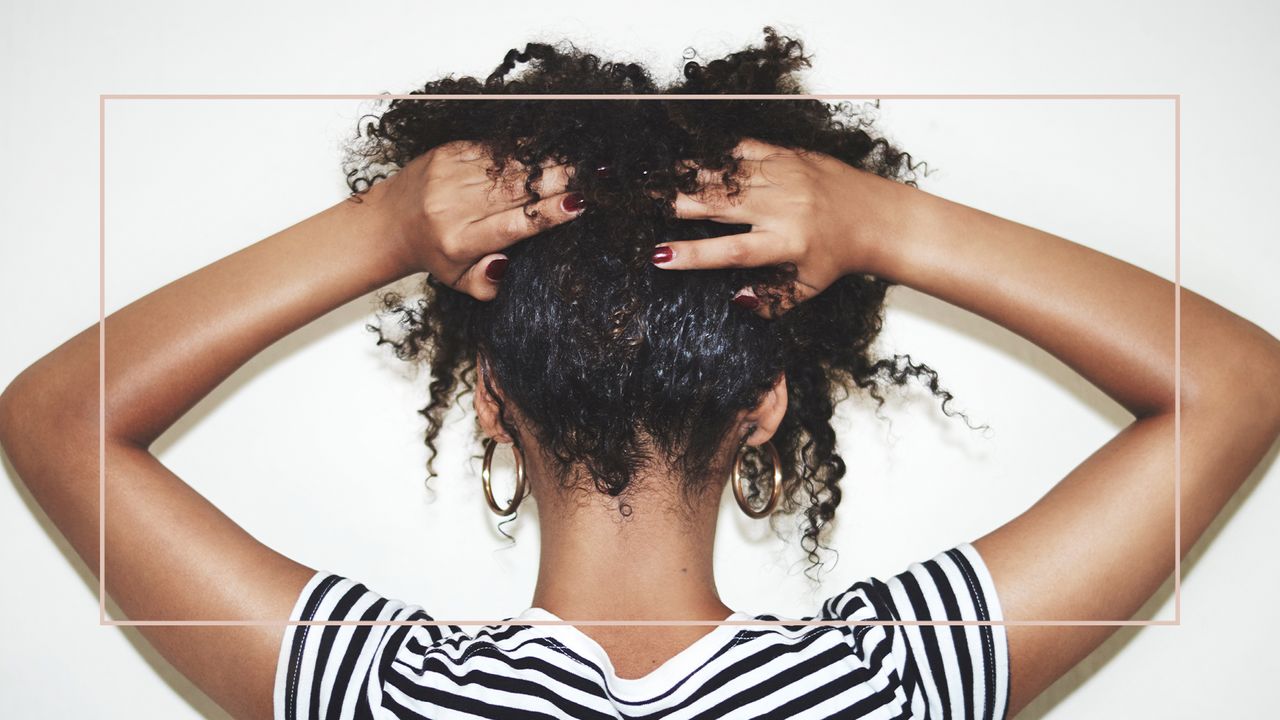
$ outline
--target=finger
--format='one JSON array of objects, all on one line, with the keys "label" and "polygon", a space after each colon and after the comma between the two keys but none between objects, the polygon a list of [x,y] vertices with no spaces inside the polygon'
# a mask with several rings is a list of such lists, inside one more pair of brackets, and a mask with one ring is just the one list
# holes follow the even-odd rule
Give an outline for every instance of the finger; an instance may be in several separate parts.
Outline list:
[{"label": "finger", "polygon": [[767,291],[761,292],[749,286],[738,290],[730,301],[736,306],[745,311],[752,312],[767,319],[778,317],[788,312],[799,304],[817,295],[811,288],[802,283],[794,283],[786,288],[775,291]]},{"label": "finger", "polygon": [[730,181],[739,188],[744,189],[760,184],[756,179],[764,161],[752,158],[739,158],[736,171],[730,175],[727,168],[719,169],[712,169],[703,167],[691,160],[682,160],[678,162],[678,172],[696,171],[696,183],[698,187],[703,188],[703,194],[722,194],[727,191]]},{"label": "finger", "polygon": [[731,300],[732,304],[744,311],[751,312],[767,319],[772,319],[773,315],[771,305],[763,301],[757,294],[752,287],[748,286],[737,291]]},{"label": "finger", "polygon": [[775,265],[787,261],[785,244],[776,236],[771,233],[762,231],[749,232],[702,239],[668,242],[656,247],[653,256],[654,264],[661,268],[683,270],[692,269],[740,268]]},{"label": "finger", "polygon": [[470,223],[460,235],[464,247],[472,249],[476,253],[490,253],[499,251],[521,240],[537,234],[557,225],[575,218],[585,210],[586,204],[580,192],[558,194],[543,198],[528,211],[523,205],[500,211]]},{"label": "finger", "polygon": [[737,307],[749,312],[759,312],[762,302],[752,288],[749,286],[738,290],[730,301]]},{"label": "finger", "polygon": [[[525,181],[532,172],[529,167],[517,161],[511,161],[490,188],[488,198],[491,204],[500,205],[503,209],[524,204],[532,197],[525,187]],[[555,163],[548,161],[541,166],[541,175],[532,185],[533,190],[543,197],[566,192],[568,182],[573,178],[573,166],[561,163]]]},{"label": "finger", "polygon": [[747,206],[746,195],[730,198],[721,193],[708,193],[697,196],[678,192],[674,204],[676,218],[693,219],[706,219],[744,224],[750,224],[751,208]]},{"label": "finger", "polygon": [[[678,160],[678,172],[696,171],[696,182],[699,187],[710,188],[723,187],[727,181],[726,175],[728,172],[728,168],[716,169],[704,167],[693,160]],[[730,174],[729,178],[735,177]]]},{"label": "finger", "polygon": [[[764,160],[753,158],[739,158],[737,170],[734,174],[729,176],[738,187],[744,189],[762,184],[759,180]],[[699,167],[697,177],[699,186],[715,191],[723,191],[727,189],[725,174],[726,170],[713,170]]]},{"label": "finger", "polygon": [[[765,159],[779,155],[796,154],[794,150],[765,142],[755,138],[748,137],[741,140],[729,153],[738,159],[739,171],[736,175],[751,177]],[[700,167],[695,161],[685,159],[678,162],[681,171],[697,168],[699,185],[720,184],[724,182],[724,169],[717,170]],[[741,170],[747,167],[747,173]]]},{"label": "finger", "polygon": [[501,254],[490,254],[481,258],[463,273],[461,277],[451,286],[455,289],[464,292],[479,300],[488,301],[496,297],[500,281],[505,273],[508,260],[506,256]]},{"label": "finger", "polygon": [[482,144],[473,141],[457,140],[442,144],[433,149],[432,152],[448,158],[452,161],[466,163],[482,163],[489,159]]},{"label": "finger", "polygon": [[732,176],[734,193],[730,195],[730,185],[726,183],[724,170],[713,170],[699,167],[688,161],[682,161],[684,169],[697,168],[697,185],[700,191],[690,194],[678,193],[674,204],[677,217],[722,220],[750,224],[748,216],[761,200],[760,194],[777,185],[764,176],[762,161],[751,159],[741,159],[737,175]]},{"label": "finger", "polygon": [[542,174],[533,185],[535,190],[542,196],[556,195],[567,191],[567,185],[574,175],[574,165],[562,163],[548,163],[542,165]]},{"label": "finger", "polygon": [[786,148],[779,146],[751,137],[745,137],[734,148],[733,154],[740,157],[753,160],[762,160],[771,155],[794,152]]}]

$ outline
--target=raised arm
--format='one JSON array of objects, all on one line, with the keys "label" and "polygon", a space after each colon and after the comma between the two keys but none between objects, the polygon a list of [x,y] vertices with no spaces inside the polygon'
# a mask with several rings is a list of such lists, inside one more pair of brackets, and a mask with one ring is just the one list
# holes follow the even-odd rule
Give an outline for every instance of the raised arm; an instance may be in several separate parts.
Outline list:
[{"label": "raised arm", "polygon": [[[912,192],[915,224],[880,268],[883,275],[989,318],[1049,351],[1132,413],[1135,420],[1082,462],[1027,511],[972,543],[991,568],[1007,620],[1129,620],[1174,571],[1175,466],[1174,285],[1137,267],[1054,235],[922,192]],[[1270,390],[1280,379],[1280,343],[1257,326],[1183,287],[1181,291],[1181,522],[1179,556],[1184,556],[1266,453],[1280,432],[1280,397]],[[1011,717],[1119,628],[1115,626],[1014,626],[1007,627],[1012,669]]]},{"label": "raised arm", "polygon": [[[540,184],[542,219],[532,221],[522,212],[523,190],[490,193],[482,162],[463,145],[448,145],[427,153],[363,195],[362,202],[344,201],[157,290],[105,318],[105,428],[99,424],[99,327],[89,327],[29,367],[0,396],[0,441],[23,482],[95,574],[99,572],[99,431],[106,459],[106,590],[130,618],[141,620],[285,620],[312,570],[262,545],[160,463],[147,448],[173,423],[240,366],[275,341],[333,309],[397,279],[424,269],[482,300],[493,297],[501,249],[549,224],[577,216],[561,207],[567,175],[562,168],[548,168]],[[144,636],[185,675],[236,717],[271,717],[274,674],[284,625],[216,627],[141,627]]]},{"label": "raised arm", "polygon": [[[717,196],[678,198],[678,214],[754,225],[747,234],[671,244],[671,259],[659,265],[674,269],[796,262],[802,296],[818,292],[845,273],[870,273],[924,292],[992,320],[1047,350],[1126,408],[1136,419],[1079,465],[1027,511],[972,543],[990,567],[1007,620],[1128,620],[1171,574],[1174,566],[1175,286],[1152,273],[1065,239],[857,170],[824,155],[801,156],[774,146],[748,140],[741,154],[767,171],[754,173],[738,203]],[[1255,325],[1185,288],[1181,289],[1181,552],[1184,556],[1280,435],[1280,342]],[[1006,627],[1011,652],[1010,717],[1115,632],[1116,626],[1013,626]]]}]

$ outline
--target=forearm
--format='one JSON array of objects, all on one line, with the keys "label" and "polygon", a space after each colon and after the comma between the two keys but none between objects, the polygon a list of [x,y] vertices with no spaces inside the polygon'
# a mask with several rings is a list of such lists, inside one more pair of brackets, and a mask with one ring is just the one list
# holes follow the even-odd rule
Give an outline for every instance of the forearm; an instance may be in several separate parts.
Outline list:
[{"label": "forearm", "polygon": [[[162,287],[107,317],[105,324],[105,393],[106,435],[144,448],[241,365],[272,343],[336,307],[410,273],[396,243],[390,241],[377,193],[372,190],[361,204],[345,200],[294,225]],[[39,399],[39,404],[24,403],[23,414],[38,412],[58,417],[60,424],[86,422],[97,428],[99,336],[96,324],[47,355],[19,376],[8,392]]]},{"label": "forearm", "polygon": [[[1057,236],[909,187],[899,186],[903,195],[903,225],[876,261],[875,274],[962,307],[1003,326],[1050,352],[1138,417],[1173,411],[1175,399],[1175,285],[1163,278],[1128,263]],[[1256,393],[1254,381],[1242,382],[1245,377],[1275,377],[1278,342],[1255,325],[1183,287],[1181,294],[1181,328],[1182,396],[1184,408],[1209,398],[1222,398],[1224,391]]]}]

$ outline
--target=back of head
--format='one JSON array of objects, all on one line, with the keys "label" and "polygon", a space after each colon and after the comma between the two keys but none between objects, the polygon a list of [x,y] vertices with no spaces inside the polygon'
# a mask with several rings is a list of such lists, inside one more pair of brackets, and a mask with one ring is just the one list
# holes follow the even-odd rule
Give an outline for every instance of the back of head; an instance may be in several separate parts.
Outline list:
[{"label": "back of head", "polygon": [[[852,106],[809,99],[431,100],[433,94],[794,94],[802,91],[794,75],[809,62],[799,42],[765,29],[764,43],[710,62],[687,61],[682,79],[662,88],[637,64],[605,62],[570,45],[529,44],[522,53],[512,50],[487,80],[448,77],[425,85],[422,100],[395,100],[375,122],[368,122],[351,150],[348,179],[354,193],[435,146],[461,139],[481,144],[500,170],[513,160],[534,169],[525,186],[536,203],[537,168],[552,161],[575,168],[568,188],[585,194],[586,212],[506,250],[510,260],[496,300],[481,303],[428,277],[418,298],[384,295],[385,309],[397,313],[405,334],[379,340],[393,345],[401,358],[429,363],[432,379],[427,442],[432,448],[446,410],[457,394],[490,378],[511,406],[502,413],[512,438],[532,437],[561,470],[561,481],[625,497],[643,468],[664,466],[689,495],[713,486],[739,442],[733,421],[785,375],[788,409],[773,441],[783,461],[784,513],[804,509],[804,547],[815,561],[820,535],[840,501],[839,481],[845,472],[830,422],[839,390],[866,392],[883,404],[878,388],[924,375],[939,396],[934,371],[900,356],[877,360],[870,349],[881,328],[887,281],[865,275],[845,276],[817,297],[774,319],[766,319],[728,302],[739,287],[785,288],[790,267],[737,270],[663,271],[649,261],[655,244],[741,232],[750,228],[675,218],[672,203],[678,192],[696,193],[703,185],[687,161],[720,172],[720,181],[733,188],[741,170],[731,151],[745,137],[799,150],[818,151],[883,177],[914,184],[910,156],[870,133],[870,122]],[[769,468],[748,460],[748,476]],[[493,374],[477,374],[477,357]]]}]

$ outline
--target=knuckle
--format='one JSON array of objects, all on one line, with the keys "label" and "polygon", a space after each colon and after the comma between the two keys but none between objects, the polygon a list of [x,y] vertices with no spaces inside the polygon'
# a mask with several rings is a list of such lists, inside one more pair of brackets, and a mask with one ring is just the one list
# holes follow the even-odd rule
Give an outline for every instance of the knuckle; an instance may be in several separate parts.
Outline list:
[{"label": "knuckle", "polygon": [[462,274],[453,285],[453,288],[458,291],[464,293],[473,297],[477,297],[478,287],[479,283],[474,282],[472,273],[468,271]]},{"label": "knuckle", "polygon": [[526,217],[522,211],[518,213],[511,213],[503,223],[502,230],[504,237],[509,239],[521,237],[525,232],[532,219]]},{"label": "knuckle", "polygon": [[440,146],[445,152],[452,154],[459,154],[465,152],[473,146],[473,142],[463,139],[446,142]]},{"label": "knuckle", "polygon": [[739,239],[726,242],[725,249],[726,260],[737,267],[749,263],[751,253],[749,247],[745,241]]},{"label": "knuckle", "polygon": [[793,189],[789,194],[790,201],[802,211],[808,211],[817,205],[819,201],[816,193],[805,183],[797,183],[798,186]]},{"label": "knuckle", "polygon": [[440,197],[440,193],[432,193],[428,192],[423,202],[423,212],[426,218],[430,221],[436,221],[448,214],[451,208],[451,204]]},{"label": "knuckle", "polygon": [[421,173],[421,178],[424,186],[428,191],[428,197],[442,194],[439,190],[448,190],[451,186],[452,173],[449,166],[442,162],[433,162],[426,164]]},{"label": "knuckle", "polygon": [[677,258],[682,267],[696,267],[704,257],[701,250],[696,242],[669,242],[661,243],[672,250],[673,258]]},{"label": "knuckle", "polygon": [[801,233],[785,234],[780,243],[780,248],[786,257],[799,258],[803,258],[807,253],[810,244],[807,236]]},{"label": "knuckle", "polygon": [[442,257],[448,262],[452,264],[456,264],[466,259],[465,248],[459,237],[451,236],[443,237],[438,246],[438,249]]},{"label": "knuckle", "polygon": [[454,143],[446,143],[430,149],[424,153],[423,160],[425,166],[428,172],[438,172],[440,167],[446,164],[458,154],[458,152]]},{"label": "knuckle", "polygon": [[479,298],[485,291],[485,287],[486,283],[478,279],[476,272],[472,269],[465,270],[453,285],[454,289],[464,293],[473,297]]},{"label": "knuckle", "polygon": [[487,191],[486,199],[492,201],[498,201],[504,203],[509,203],[519,199],[523,195],[524,191],[523,186],[509,179],[498,178],[494,183]]}]

